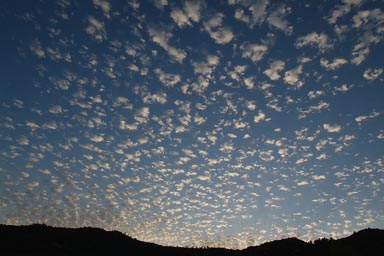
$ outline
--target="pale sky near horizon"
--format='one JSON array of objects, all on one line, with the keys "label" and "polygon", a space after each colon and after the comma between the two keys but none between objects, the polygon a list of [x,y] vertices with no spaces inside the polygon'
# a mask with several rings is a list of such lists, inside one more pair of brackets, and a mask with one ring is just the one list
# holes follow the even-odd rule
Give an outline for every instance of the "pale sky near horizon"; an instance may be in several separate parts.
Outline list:
[{"label": "pale sky near horizon", "polygon": [[241,248],[294,235],[306,241],[322,237],[341,237],[367,227],[384,228],[384,82],[383,65],[384,14],[382,1],[345,0],[341,1],[272,1],[268,0],[176,1],[159,0],[135,1],[76,0],[40,1],[0,1],[0,73],[0,224],[45,224],[72,227],[91,226],[120,231],[138,239],[165,245]]}]

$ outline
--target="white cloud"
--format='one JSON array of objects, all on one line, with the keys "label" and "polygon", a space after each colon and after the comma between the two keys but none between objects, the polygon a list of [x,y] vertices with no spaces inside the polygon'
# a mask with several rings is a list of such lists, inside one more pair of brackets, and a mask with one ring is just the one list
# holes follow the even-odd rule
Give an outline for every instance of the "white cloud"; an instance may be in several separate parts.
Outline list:
[{"label": "white cloud", "polygon": [[156,28],[152,26],[153,27],[149,27],[148,32],[151,37],[152,41],[158,44],[173,58],[178,62],[181,63],[185,59],[187,55],[185,51],[181,49],[178,49],[170,45],[168,41],[173,37],[172,33],[166,31],[161,29]]},{"label": "white cloud", "polygon": [[243,81],[245,85],[247,88],[248,89],[253,89],[255,86],[254,81],[254,77],[245,77]]},{"label": "white cloud", "polygon": [[285,6],[286,5],[281,5],[275,10],[271,13],[267,19],[267,22],[271,25],[283,31],[288,35],[291,35],[293,30],[293,27],[288,25],[288,21],[285,18],[286,15],[290,13],[290,8]]},{"label": "white cloud", "polygon": [[315,180],[321,180],[326,179],[326,176],[324,175],[312,175],[312,178]]},{"label": "white cloud", "polygon": [[302,65],[300,65],[293,69],[289,70],[285,72],[284,77],[284,82],[291,85],[294,85],[300,88],[301,87],[303,86],[303,82],[301,80],[300,82],[299,76],[302,72]]},{"label": "white cloud", "polygon": [[384,21],[384,13],[381,9],[377,8],[376,9],[359,11],[353,18],[354,23],[353,27],[359,30],[360,37],[357,44],[354,47],[352,53],[353,58],[351,62],[356,65],[360,65],[366,58],[370,51],[369,47],[373,44],[378,44],[383,40],[383,36],[384,26],[382,25]]},{"label": "white cloud", "polygon": [[219,62],[219,58],[216,56],[212,55],[208,55],[206,61],[194,62],[192,62],[193,68],[194,66],[194,71],[196,74],[200,74],[207,75],[211,74],[214,69],[218,64]]},{"label": "white cloud", "polygon": [[250,22],[251,20],[249,16],[245,14],[244,10],[242,9],[236,9],[235,13],[234,15],[235,19],[239,20],[247,24],[251,25]]},{"label": "white cloud", "polygon": [[166,73],[162,70],[160,68],[156,68],[155,71],[160,81],[166,86],[170,88],[171,87],[172,87],[181,81],[181,78],[179,74],[174,74]]},{"label": "white cloud", "polygon": [[48,122],[43,124],[43,129],[51,129],[53,130],[57,129],[57,125],[55,121],[50,121]]},{"label": "white cloud", "polygon": [[322,52],[324,52],[333,47],[334,46],[330,43],[327,35],[323,33],[319,34],[317,32],[313,32],[304,36],[298,37],[294,45],[298,48],[301,48],[305,46],[315,46]]},{"label": "white cloud", "polygon": [[140,123],[147,123],[150,112],[150,111],[149,107],[143,107],[139,109],[138,109],[135,114],[134,117],[135,120]]},{"label": "white cloud", "polygon": [[333,125],[325,123],[324,125],[323,123],[323,128],[327,131],[331,133],[336,133],[341,131],[341,126],[339,125]]},{"label": "white cloud", "polygon": [[328,23],[332,24],[336,24],[338,19],[344,16],[350,12],[352,7],[357,6],[361,4],[363,0],[344,0],[342,5],[338,5],[333,9],[331,14],[329,18],[327,19]]},{"label": "white cloud", "polygon": [[334,70],[339,68],[343,65],[347,63],[349,62],[346,59],[342,58],[334,58],[330,63],[327,59],[321,58],[320,63],[320,65],[328,70]]},{"label": "white cloud", "polygon": [[241,45],[240,48],[242,51],[242,57],[246,58],[250,58],[255,63],[261,60],[265,54],[267,52],[268,48],[267,46],[258,44],[253,44],[245,43]]},{"label": "white cloud", "polygon": [[266,10],[269,4],[269,0],[259,0],[253,3],[250,7],[249,5],[249,9],[252,13],[253,18],[251,19],[253,20],[252,23],[253,25],[258,23],[262,23],[265,19],[266,15]]},{"label": "white cloud", "polygon": [[153,94],[148,93],[144,98],[143,96],[143,102],[146,103],[156,103],[165,104],[167,101],[167,95],[166,93],[162,91],[159,91]]},{"label": "white cloud", "polygon": [[259,110],[258,113],[259,114],[254,116],[254,121],[255,123],[259,123],[260,121],[265,120],[266,116],[262,110]]},{"label": "white cloud", "polygon": [[31,121],[27,121],[26,123],[26,127],[27,126],[33,131],[37,130],[37,129],[41,127],[37,124]]},{"label": "white cloud", "polygon": [[297,183],[298,186],[302,186],[307,185],[310,183],[308,181],[304,180],[305,181],[301,181]]},{"label": "white cloud", "polygon": [[217,13],[207,21],[204,24],[205,29],[209,34],[215,41],[216,43],[221,44],[226,44],[230,42],[234,37],[234,35],[231,29],[227,27],[222,27],[222,24],[224,15],[221,13]]},{"label": "white cloud", "polygon": [[263,73],[267,76],[272,80],[278,80],[280,77],[279,72],[283,70],[285,67],[285,62],[280,60],[276,60],[270,64],[270,68],[264,71]]},{"label": "white cloud", "polygon": [[247,100],[246,105],[248,109],[253,111],[254,110],[256,109],[256,105],[254,101],[248,101]]},{"label": "white cloud", "polygon": [[18,139],[18,143],[21,145],[29,145],[29,141],[30,142],[28,138],[24,136],[23,136]]},{"label": "white cloud", "polygon": [[200,125],[206,121],[206,119],[198,114],[199,113],[195,113],[194,120],[194,122],[198,124],[199,125]]},{"label": "white cloud", "polygon": [[335,87],[335,90],[341,92],[345,92],[349,91],[352,87],[353,86],[349,86],[346,84],[342,84],[341,86]]},{"label": "white cloud", "polygon": [[356,15],[353,16],[354,27],[356,28],[360,28],[363,25],[369,22],[370,11],[368,10],[361,10],[363,11],[359,11]]},{"label": "white cloud", "polygon": [[63,110],[61,106],[60,105],[57,105],[53,106],[49,108],[49,112],[53,114],[59,114],[63,113]]},{"label": "white cloud", "polygon": [[219,149],[219,150],[223,152],[228,153],[232,152],[234,149],[233,145],[227,142],[223,144],[222,144]]},{"label": "white cloud", "polygon": [[374,80],[378,78],[383,72],[383,69],[382,68],[374,69],[369,68],[364,72],[363,77],[368,80]]},{"label": "white cloud", "polygon": [[100,142],[104,141],[104,137],[101,135],[95,135],[91,137],[90,138],[91,141],[99,143]]},{"label": "white cloud", "polygon": [[360,65],[366,58],[370,52],[370,49],[368,48],[361,48],[363,49],[355,50],[352,53],[353,58],[350,62],[356,65]]},{"label": "white cloud", "polygon": [[356,123],[357,122],[361,122],[366,120],[372,118],[379,116],[381,114],[378,112],[373,112],[369,115],[365,116],[359,116],[355,118]]},{"label": "white cloud", "polygon": [[148,137],[142,136],[140,136],[137,140],[139,144],[146,144],[148,141]]},{"label": "white cloud", "polygon": [[107,39],[107,32],[106,32],[104,23],[91,16],[88,17],[88,22],[89,24],[87,28],[86,29],[86,33],[90,35],[97,41],[102,41],[106,39]]},{"label": "white cloud", "polygon": [[39,186],[39,182],[31,182],[27,184],[28,188],[32,189]]},{"label": "white cloud", "polygon": [[99,0],[93,0],[93,3],[96,7],[101,8],[104,14],[107,18],[111,18],[110,17],[109,13],[111,8],[111,4],[107,1]]},{"label": "white cloud", "polygon": [[42,47],[40,42],[37,38],[36,40],[34,40],[30,46],[30,48],[31,52],[32,52],[37,56],[40,58],[44,58],[45,56],[45,52]]},{"label": "white cloud", "polygon": [[197,0],[192,0],[194,1],[186,1],[184,5],[184,10],[187,15],[191,20],[195,22],[199,22],[200,20],[201,1]]},{"label": "white cloud", "polygon": [[307,94],[310,99],[315,99],[326,94],[325,93],[324,91],[311,91]]},{"label": "white cloud", "polygon": [[176,23],[179,27],[184,27],[186,25],[192,26],[190,25],[192,25],[189,18],[186,13],[182,10],[178,9],[175,9],[171,11],[171,17]]}]

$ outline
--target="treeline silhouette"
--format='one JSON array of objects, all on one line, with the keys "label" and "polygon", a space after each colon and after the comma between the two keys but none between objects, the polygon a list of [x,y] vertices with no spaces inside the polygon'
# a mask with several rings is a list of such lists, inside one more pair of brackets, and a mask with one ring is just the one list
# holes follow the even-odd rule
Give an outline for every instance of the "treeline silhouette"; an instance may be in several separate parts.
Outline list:
[{"label": "treeline silhouette", "polygon": [[138,255],[169,256],[269,256],[281,255],[288,256],[380,256],[384,255],[384,230],[376,229],[367,229],[359,231],[348,237],[336,240],[323,238],[308,243],[295,238],[289,238],[265,243],[259,246],[251,247],[241,250],[232,250],[220,248],[192,248],[168,247],[139,241],[129,237],[117,231],[107,231],[97,228],[83,227],[85,228],[66,228],[52,227],[41,224],[34,224],[27,226],[20,226],[0,225],[0,255],[9,256],[40,255],[119,255],[134,256]]}]

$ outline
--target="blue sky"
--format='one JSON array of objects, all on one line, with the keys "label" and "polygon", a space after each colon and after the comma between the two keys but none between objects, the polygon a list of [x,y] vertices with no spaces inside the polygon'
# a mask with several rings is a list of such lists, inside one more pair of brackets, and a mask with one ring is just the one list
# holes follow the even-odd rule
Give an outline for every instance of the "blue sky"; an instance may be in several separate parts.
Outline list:
[{"label": "blue sky", "polygon": [[240,248],[290,236],[308,240],[320,237],[341,237],[366,227],[384,228],[384,172],[383,65],[384,13],[380,1],[345,0],[341,1],[166,1],[81,1],[62,0],[58,1],[0,1],[1,50],[0,67],[0,223],[13,224],[43,223],[69,227],[92,226],[121,231],[139,239],[166,245]]}]

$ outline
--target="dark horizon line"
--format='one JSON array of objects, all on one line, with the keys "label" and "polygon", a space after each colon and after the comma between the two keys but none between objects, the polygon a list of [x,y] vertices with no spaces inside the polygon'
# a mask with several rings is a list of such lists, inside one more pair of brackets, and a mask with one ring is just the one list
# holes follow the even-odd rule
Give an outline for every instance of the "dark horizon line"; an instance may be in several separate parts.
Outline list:
[{"label": "dark horizon line", "polygon": [[94,230],[105,232],[110,234],[114,233],[118,233],[128,238],[136,241],[142,243],[169,248],[182,249],[221,249],[233,251],[241,251],[259,247],[276,242],[288,240],[297,240],[301,242],[305,243],[309,245],[324,241],[337,241],[350,238],[354,235],[360,234],[364,232],[371,231],[379,231],[384,232],[384,229],[371,227],[363,228],[365,229],[355,230],[349,235],[344,236],[339,238],[327,237],[320,237],[313,240],[305,241],[299,238],[294,236],[271,240],[255,245],[248,246],[244,248],[238,249],[224,247],[196,246],[185,246],[165,245],[149,241],[141,240],[126,233],[118,230],[107,230],[103,228],[99,227],[90,226],[74,227],[70,227],[50,225],[43,223],[37,223],[17,225],[0,223],[0,232],[3,227],[20,228],[31,228],[38,227],[56,230]]}]

